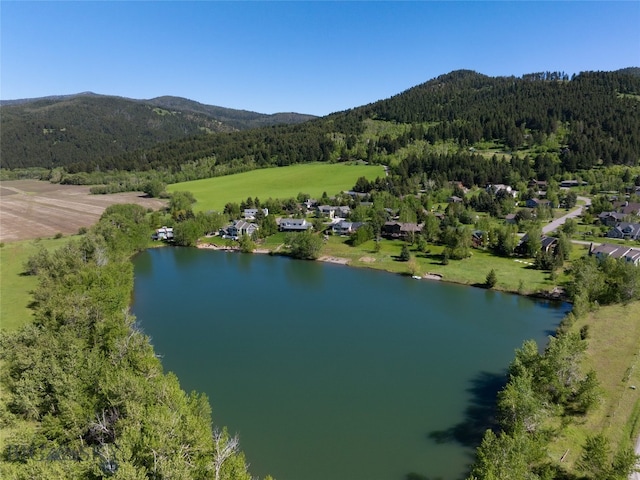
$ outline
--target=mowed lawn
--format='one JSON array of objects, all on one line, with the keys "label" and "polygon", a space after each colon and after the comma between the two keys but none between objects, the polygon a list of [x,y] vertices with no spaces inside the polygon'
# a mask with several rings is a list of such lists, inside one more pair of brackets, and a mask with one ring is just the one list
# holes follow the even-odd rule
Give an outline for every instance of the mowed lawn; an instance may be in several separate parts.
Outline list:
[{"label": "mowed lawn", "polygon": [[342,191],[351,190],[360,176],[372,180],[385,175],[383,166],[315,163],[263,169],[232,175],[179,183],[167,186],[168,192],[183,191],[191,191],[197,200],[194,211],[222,211],[227,202],[241,202],[249,197],[263,200],[279,198],[283,199],[295,197],[300,193],[307,193],[313,198],[319,198],[325,191],[330,197]]}]

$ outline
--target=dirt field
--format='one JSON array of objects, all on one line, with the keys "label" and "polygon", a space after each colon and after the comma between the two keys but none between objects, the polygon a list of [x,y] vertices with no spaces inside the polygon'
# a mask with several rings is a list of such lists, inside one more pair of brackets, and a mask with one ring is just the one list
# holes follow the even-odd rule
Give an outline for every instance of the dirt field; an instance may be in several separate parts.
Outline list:
[{"label": "dirt field", "polygon": [[131,192],[108,195],[90,195],[88,186],[61,185],[33,180],[17,180],[0,182],[0,241],[6,242],[30,239],[51,237],[59,233],[66,234],[76,234],[81,227],[88,227],[94,224],[109,205],[121,203],[134,203],[155,209],[166,205],[166,201],[147,197],[142,193]]}]

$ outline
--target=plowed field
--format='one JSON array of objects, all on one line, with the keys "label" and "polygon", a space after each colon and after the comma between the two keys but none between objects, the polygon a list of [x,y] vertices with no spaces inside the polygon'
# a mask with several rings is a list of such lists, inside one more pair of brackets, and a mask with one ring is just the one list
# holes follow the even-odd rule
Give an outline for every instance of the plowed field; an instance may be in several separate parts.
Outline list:
[{"label": "plowed field", "polygon": [[59,233],[66,234],[76,234],[81,227],[88,227],[94,224],[106,208],[112,204],[133,203],[156,209],[166,205],[165,201],[147,197],[141,192],[131,192],[107,195],[90,195],[88,186],[60,185],[34,180],[17,180],[0,182],[0,241],[6,242],[29,239],[50,237]]}]

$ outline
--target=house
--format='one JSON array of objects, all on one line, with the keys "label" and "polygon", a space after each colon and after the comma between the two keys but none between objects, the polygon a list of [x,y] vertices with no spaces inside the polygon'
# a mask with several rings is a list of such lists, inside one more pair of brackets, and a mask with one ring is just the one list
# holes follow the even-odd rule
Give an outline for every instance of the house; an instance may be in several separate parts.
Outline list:
[{"label": "house", "polygon": [[348,206],[340,206],[336,207],[336,215],[337,215],[341,218],[345,218],[349,216],[351,212],[351,208]]},{"label": "house", "polygon": [[336,217],[345,218],[349,216],[350,212],[350,206],[339,206],[321,205],[317,207],[318,216],[319,215],[328,217],[332,219]]},{"label": "house", "polygon": [[581,186],[586,186],[587,182],[583,181],[581,182],[577,180],[564,180],[562,181],[561,181],[559,186],[563,188],[568,188]]},{"label": "house", "polygon": [[627,201],[623,202],[615,202],[614,207],[618,212],[627,215],[633,215],[640,216],[640,203],[634,202],[630,202]]},{"label": "house", "polygon": [[281,218],[276,220],[280,231],[286,231],[290,232],[297,231],[304,231],[308,230],[312,228],[312,224],[305,219],[287,218]]},{"label": "house", "polygon": [[594,255],[599,260],[609,257],[616,259],[620,259],[628,263],[631,263],[636,266],[640,265],[640,248],[632,248],[620,245],[606,244],[602,244],[596,247],[591,244],[589,252],[590,255]]},{"label": "house", "polygon": [[[545,253],[554,253],[558,245],[558,239],[554,237],[550,237],[542,234],[540,238],[541,242],[541,251]],[[519,254],[523,254],[527,253],[526,245],[528,240],[528,236],[526,233],[520,240],[518,244],[515,249],[515,252]]]},{"label": "house", "polygon": [[547,190],[548,186],[548,182],[546,181],[539,181],[537,180],[533,179],[528,182],[528,187],[531,188],[542,190]]},{"label": "house", "polygon": [[541,250],[546,253],[554,252],[558,245],[558,238],[553,237],[549,237],[544,235],[541,238]]},{"label": "house", "polygon": [[607,233],[607,237],[612,238],[623,239],[636,240],[640,240],[640,224],[636,223],[620,222]]},{"label": "house", "polygon": [[518,194],[517,190],[513,190],[511,186],[503,184],[488,184],[486,188],[487,193],[494,195],[498,195],[498,193],[505,194],[514,198],[516,198]]},{"label": "house", "polygon": [[616,212],[601,212],[598,217],[601,224],[611,227],[615,227],[619,223],[625,220],[626,215]]},{"label": "house", "polygon": [[485,240],[487,233],[483,231],[479,230],[476,230],[472,232],[472,239],[471,237],[473,247],[475,248],[479,248],[483,246],[485,242]]},{"label": "house", "polygon": [[264,215],[264,216],[268,216],[269,212],[267,208],[260,209],[252,208],[250,209],[244,209],[243,216],[245,220],[255,220],[256,216],[260,210],[261,210]]},{"label": "house", "polygon": [[152,239],[155,240],[173,240],[174,236],[173,229],[172,227],[163,226],[163,227],[156,229],[155,233],[152,235]]},{"label": "house", "polygon": [[517,215],[512,213],[513,214],[507,214],[505,217],[505,223],[512,225],[517,223]]},{"label": "house", "polygon": [[353,233],[365,223],[361,222],[351,222],[343,220],[332,225],[332,231],[334,235],[349,235]]},{"label": "house", "polygon": [[457,196],[449,196],[447,200],[448,203],[462,203],[463,201],[463,199]]},{"label": "house", "polygon": [[381,232],[382,236],[389,238],[406,238],[410,235],[422,232],[422,225],[414,223],[390,222],[386,222],[382,227],[382,231]]},{"label": "house", "polygon": [[553,207],[552,202],[548,200],[544,199],[536,198],[531,198],[526,201],[526,207],[528,208],[545,207],[549,207],[549,208]]},{"label": "house", "polygon": [[332,219],[334,218],[336,210],[336,207],[328,205],[320,205],[316,207],[316,208],[318,215],[328,217]]},{"label": "house", "polygon": [[257,231],[259,227],[254,223],[247,222],[246,220],[236,220],[226,227],[220,230],[220,235],[224,238],[231,238],[236,240],[243,235],[251,236]]}]

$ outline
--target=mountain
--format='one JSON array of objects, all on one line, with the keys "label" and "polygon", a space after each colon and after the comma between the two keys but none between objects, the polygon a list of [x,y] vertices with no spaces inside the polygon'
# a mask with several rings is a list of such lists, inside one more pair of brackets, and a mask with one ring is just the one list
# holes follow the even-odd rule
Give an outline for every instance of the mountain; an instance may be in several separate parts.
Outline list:
[{"label": "mountain", "polygon": [[[484,177],[474,177],[474,165],[496,153],[521,158],[522,175],[530,175],[529,166],[543,179],[564,172],[572,172],[600,165],[637,165],[640,159],[640,75],[637,67],[611,72],[585,72],[570,76],[562,72],[539,72],[516,77],[492,77],[470,70],[460,70],[439,76],[387,99],[296,124],[290,123],[238,130],[284,119],[306,119],[310,117],[264,116],[252,112],[228,110],[174,97],[164,97],[143,101],[83,95],[2,107],[2,154],[4,166],[64,166],[69,173],[117,170],[158,170],[181,173],[188,162],[195,175],[220,175],[262,167],[318,161],[358,160],[400,165],[402,175],[427,174],[439,170],[454,178],[464,171],[469,183],[482,183]],[[466,165],[458,169],[451,167],[454,162]],[[62,109],[69,102],[74,108]],[[504,165],[497,165],[494,170],[504,169]],[[23,123],[10,120],[17,116]]]},{"label": "mountain", "polygon": [[186,137],[222,132],[227,133],[241,130],[286,123],[300,123],[316,117],[293,113],[282,113],[270,115],[206,105],[186,99],[175,97],[160,97],[148,100],[138,100],[85,92],[80,94],[5,101],[0,102],[1,111],[0,122],[0,161],[3,168],[12,168],[38,166],[51,167],[68,165],[89,160],[99,162],[107,158],[136,150],[150,148],[157,144]]}]

